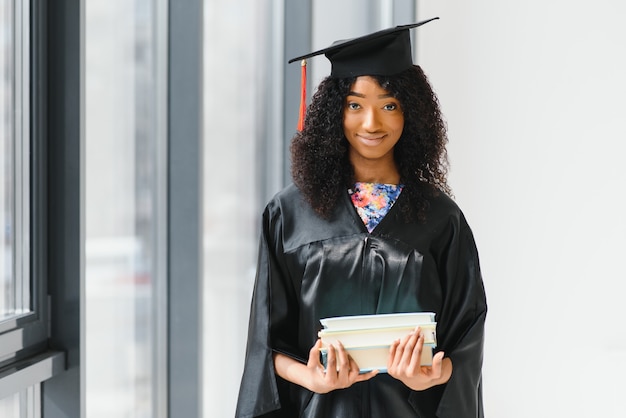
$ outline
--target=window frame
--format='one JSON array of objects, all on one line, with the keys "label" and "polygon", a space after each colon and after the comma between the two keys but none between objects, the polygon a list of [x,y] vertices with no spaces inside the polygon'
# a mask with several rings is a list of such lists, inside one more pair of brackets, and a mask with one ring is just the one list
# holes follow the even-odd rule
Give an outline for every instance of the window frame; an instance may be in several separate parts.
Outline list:
[{"label": "window frame", "polygon": [[43,141],[43,131],[40,124],[42,100],[39,94],[41,71],[39,67],[41,55],[40,50],[42,33],[39,23],[37,1],[15,2],[15,14],[26,28],[22,27],[20,36],[16,37],[16,46],[22,50],[19,56],[21,62],[16,65],[16,101],[20,119],[16,121],[16,139],[14,149],[15,158],[14,171],[16,175],[15,182],[15,245],[18,249],[15,253],[15,266],[16,288],[28,287],[27,291],[17,291],[30,310],[5,319],[0,322],[0,370],[19,360],[45,349],[48,332],[48,319],[46,299],[46,281],[43,275],[45,256],[41,244],[45,228],[45,209],[40,206],[45,183],[41,165],[45,158],[41,158]]},{"label": "window frame", "polygon": [[46,142],[47,112],[46,69],[46,45],[45,2],[41,0],[24,1],[23,21],[28,22],[28,47],[25,53],[29,69],[24,81],[28,88],[26,100],[27,110],[22,112],[29,117],[22,131],[27,139],[21,151],[24,155],[26,173],[21,179],[21,192],[29,211],[20,210],[25,226],[21,231],[26,234],[20,244],[29,258],[19,260],[23,265],[21,269],[24,279],[30,287],[30,307],[29,312],[4,320],[0,328],[0,344],[2,357],[0,363],[0,398],[18,395],[26,417],[41,417],[41,383],[65,371],[65,353],[48,349],[49,325],[50,316],[47,290],[47,163]]}]

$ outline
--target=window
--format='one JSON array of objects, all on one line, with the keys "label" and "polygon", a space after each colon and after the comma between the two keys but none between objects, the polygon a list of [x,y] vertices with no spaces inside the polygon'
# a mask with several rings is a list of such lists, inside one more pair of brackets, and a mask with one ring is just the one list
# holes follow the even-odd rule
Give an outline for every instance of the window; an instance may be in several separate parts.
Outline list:
[{"label": "window", "polygon": [[0,367],[26,355],[42,345],[46,339],[45,315],[42,280],[33,277],[30,264],[40,256],[37,248],[31,246],[33,232],[31,222],[35,214],[31,206],[31,175],[32,171],[31,158],[33,154],[31,132],[31,65],[30,61],[31,31],[29,2],[0,0],[0,100],[0,227],[2,234],[0,241]]},{"label": "window", "polygon": [[86,3],[85,48],[85,261],[86,414],[93,418],[118,416],[157,417],[165,413],[164,406],[166,377],[164,336],[166,324],[165,288],[166,266],[164,245],[166,174],[165,159],[166,135],[162,121],[166,119],[164,98],[165,38],[164,13],[166,2],[150,0],[122,1],[90,1]]},{"label": "window", "polygon": [[29,42],[28,2],[18,2],[2,0],[0,6],[0,95],[0,223],[2,235],[0,242],[0,321],[5,323],[0,330],[5,330],[14,324],[6,324],[6,320],[18,317],[31,311],[31,296],[29,274],[29,145]]},{"label": "window", "polygon": [[33,202],[40,202],[45,185],[43,174],[41,129],[32,122],[40,117],[43,103],[34,90],[34,79],[39,77],[38,66],[38,48],[43,35],[38,24],[39,3],[35,1],[0,0],[0,269],[0,416],[10,418],[35,418],[40,416],[41,390],[39,384],[64,368],[65,361],[61,353],[46,352],[48,332],[43,250],[45,233],[44,208],[36,206]]},{"label": "window", "polygon": [[[271,121],[269,110],[274,109],[272,99],[281,92],[261,81],[268,72],[267,63],[272,61],[268,54],[272,35],[266,29],[274,7],[264,0],[234,1],[205,1],[204,20],[204,131],[204,260],[204,347],[203,351],[205,416],[233,416],[243,363],[249,306],[255,271],[261,206],[266,179],[260,175],[264,158],[259,156],[264,152],[275,158],[272,168],[279,171],[282,167],[280,149],[282,142],[274,130],[267,135],[274,140],[267,143],[259,143],[260,129],[272,130],[262,121]],[[215,335],[228,335],[228,350],[224,350],[223,344],[214,344]]]}]

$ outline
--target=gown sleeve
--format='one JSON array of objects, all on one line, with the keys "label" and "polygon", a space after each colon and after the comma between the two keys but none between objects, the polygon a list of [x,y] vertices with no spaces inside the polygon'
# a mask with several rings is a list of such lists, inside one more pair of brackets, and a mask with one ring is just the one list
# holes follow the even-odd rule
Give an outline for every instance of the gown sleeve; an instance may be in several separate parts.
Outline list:
[{"label": "gown sleeve", "polygon": [[[271,335],[278,335],[277,329],[287,329],[294,326],[292,318],[298,318],[293,313],[296,305],[297,306],[284,264],[281,260],[280,253],[282,255],[280,210],[275,202],[270,202],[263,215],[263,227],[259,247],[258,262],[251,306],[244,370],[241,382],[235,417],[240,418],[262,417],[271,418],[290,416],[287,399],[282,399],[286,391],[280,388],[287,383],[275,373],[273,362],[273,350],[291,354],[290,341],[272,341]],[[295,335],[292,331],[285,335]]]},{"label": "gown sleeve", "polygon": [[[438,349],[443,350],[452,361],[453,371],[450,380],[444,385],[420,392],[414,392],[412,401],[418,411],[428,404],[435,409],[428,412],[424,411],[424,416],[435,416],[439,418],[483,418],[482,391],[482,372],[484,337],[484,327],[487,310],[486,298],[479,263],[478,254],[472,232],[461,212],[446,233],[436,255],[441,284],[444,295],[443,306],[438,318]],[[439,402],[432,401],[439,397]]]}]

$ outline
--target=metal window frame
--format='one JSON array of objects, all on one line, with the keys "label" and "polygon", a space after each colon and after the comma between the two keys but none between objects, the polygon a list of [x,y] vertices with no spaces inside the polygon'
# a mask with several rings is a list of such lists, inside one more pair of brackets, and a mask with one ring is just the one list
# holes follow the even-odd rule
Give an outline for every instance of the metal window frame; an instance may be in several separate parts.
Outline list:
[{"label": "metal window frame", "polygon": [[29,12],[30,6],[28,2],[14,2],[13,15],[14,28],[13,57],[13,87],[14,91],[13,136],[15,140],[11,151],[14,197],[13,207],[11,211],[13,232],[14,239],[12,256],[14,287],[14,305],[15,314],[10,317],[0,320],[0,361],[16,351],[14,344],[6,343],[4,334],[19,327],[29,321],[33,314],[32,309],[35,301],[31,301],[31,285],[29,268],[30,222],[29,218],[30,210],[30,186],[29,182],[30,174],[30,126],[30,59],[29,55],[30,45],[30,29]]},{"label": "metal window frame", "polygon": [[39,3],[44,34],[42,58],[45,64],[41,90],[45,95],[44,121],[40,127],[46,130],[45,174],[47,181],[45,195],[47,234],[43,243],[45,247],[49,298],[50,326],[49,346],[65,354],[65,371],[42,383],[42,407],[46,418],[65,417],[85,417],[84,389],[85,370],[82,364],[85,349],[84,320],[84,126],[84,0],[49,0]]},{"label": "metal window frame", "polygon": [[202,220],[203,214],[202,151],[203,37],[203,0],[178,1],[170,0],[169,8],[168,77],[168,239],[168,373],[169,379],[168,402],[168,416],[201,417],[203,412],[202,397],[202,333],[203,329],[202,312]]},{"label": "metal window frame", "polygon": [[45,45],[44,2],[40,0],[20,2],[21,8],[17,16],[28,29],[20,40],[24,54],[18,74],[21,100],[17,106],[21,111],[16,133],[24,139],[16,148],[19,162],[15,168],[23,173],[17,178],[16,198],[19,228],[15,231],[20,237],[18,254],[15,262],[17,274],[21,274],[22,286],[28,286],[30,290],[23,290],[20,295],[25,305],[29,305],[28,311],[12,319],[3,321],[0,330],[0,343],[2,359],[0,370],[0,398],[23,392],[30,398],[21,400],[29,417],[40,416],[39,411],[32,411],[28,408],[39,408],[40,383],[59,373],[64,368],[65,359],[62,353],[47,349],[49,322],[47,291],[47,199],[45,115],[46,106],[45,81],[46,74]]},{"label": "metal window frame", "polygon": [[22,26],[21,35],[16,37],[17,47],[21,49],[16,67],[16,107],[17,111],[15,133],[18,138],[15,149],[15,227],[15,245],[17,249],[14,258],[16,281],[16,294],[19,299],[18,305],[27,307],[26,311],[0,322],[0,369],[41,349],[45,344],[47,336],[47,315],[45,295],[45,281],[40,274],[39,264],[43,256],[37,243],[43,226],[41,217],[42,211],[36,206],[40,199],[38,183],[38,158],[42,141],[36,126],[39,114],[36,86],[38,74],[37,63],[33,51],[38,44],[37,38],[40,34],[35,15],[37,11],[31,11],[31,2],[17,2],[16,19],[20,21]]},{"label": "metal window frame", "polygon": [[156,43],[155,66],[156,87],[155,92],[157,123],[155,130],[156,150],[156,191],[154,212],[157,226],[155,240],[155,249],[156,259],[154,263],[155,279],[152,285],[153,301],[153,339],[155,344],[152,365],[155,379],[152,383],[153,395],[152,403],[154,418],[166,418],[168,409],[168,338],[168,233],[167,229],[168,215],[168,200],[169,192],[167,188],[168,180],[168,105],[168,53],[169,49],[167,39],[169,28],[169,0],[153,0],[155,9],[155,21],[153,37]]}]

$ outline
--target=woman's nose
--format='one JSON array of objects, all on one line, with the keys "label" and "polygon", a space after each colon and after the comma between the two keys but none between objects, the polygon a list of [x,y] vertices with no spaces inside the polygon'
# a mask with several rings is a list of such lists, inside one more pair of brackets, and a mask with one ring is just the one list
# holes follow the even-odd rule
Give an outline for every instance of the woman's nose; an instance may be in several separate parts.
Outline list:
[{"label": "woman's nose", "polygon": [[375,109],[370,109],[365,112],[364,116],[363,125],[364,129],[371,132],[378,130],[380,127],[380,123],[379,118]]}]

